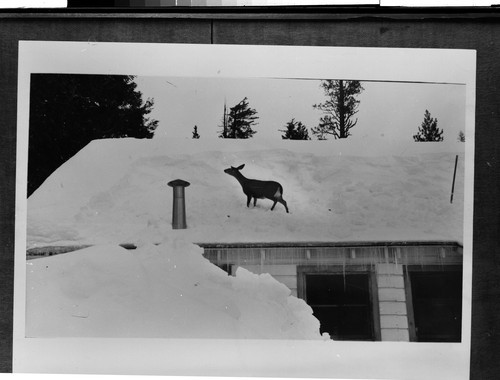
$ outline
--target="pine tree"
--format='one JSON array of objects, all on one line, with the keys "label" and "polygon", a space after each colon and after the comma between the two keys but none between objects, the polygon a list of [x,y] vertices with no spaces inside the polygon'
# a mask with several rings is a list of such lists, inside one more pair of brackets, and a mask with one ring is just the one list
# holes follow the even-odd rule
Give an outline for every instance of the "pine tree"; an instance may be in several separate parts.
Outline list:
[{"label": "pine tree", "polygon": [[284,130],[278,130],[286,134],[282,135],[282,139],[301,140],[310,140],[310,138],[306,126],[301,123],[303,122],[297,121],[296,122],[294,118],[287,123]]},{"label": "pine tree", "polygon": [[424,116],[424,120],[418,130],[417,134],[413,136],[415,142],[436,142],[443,141],[443,130],[437,127],[438,119],[432,118],[430,112],[426,109]]},{"label": "pine tree", "polygon": [[195,139],[199,139],[200,137],[200,135],[198,133],[198,129],[196,125],[195,124],[192,134],[192,138]]},{"label": "pine tree", "polygon": [[311,128],[311,132],[321,140],[325,140],[327,135],[333,135],[335,139],[348,138],[351,134],[350,130],[357,124],[357,119],[353,120],[353,116],[357,113],[360,101],[355,98],[364,90],[359,81],[353,80],[323,80],[320,85],[328,99],[323,103],[313,105],[314,108],[323,111],[324,116],[320,118],[319,126]]},{"label": "pine tree", "polygon": [[227,111],[226,100],[224,102],[224,106],[222,122],[222,127],[221,125],[222,131],[219,136],[221,138],[227,138],[228,136],[228,115]]},{"label": "pine tree", "polygon": [[229,113],[225,113],[223,119],[222,132],[220,132],[219,137],[222,138],[245,139],[253,137],[256,132],[252,128],[258,118],[256,110],[249,107],[248,99],[246,97],[233,107],[230,108]]},{"label": "pine tree", "polygon": [[31,74],[28,170],[28,197],[38,188],[49,175],[91,141],[96,139],[128,137],[141,138],[152,138],[159,121],[149,119],[148,115],[152,110],[154,103],[152,99],[143,100],[141,92],[137,91],[133,76],[113,75],[51,74]]}]

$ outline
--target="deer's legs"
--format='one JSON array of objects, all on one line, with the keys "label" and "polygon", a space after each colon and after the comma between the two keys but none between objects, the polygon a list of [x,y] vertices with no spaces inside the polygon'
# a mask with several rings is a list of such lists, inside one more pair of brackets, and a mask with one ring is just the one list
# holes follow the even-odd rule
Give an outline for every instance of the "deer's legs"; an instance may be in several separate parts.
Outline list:
[{"label": "deer's legs", "polygon": [[272,207],[271,210],[273,210],[277,203],[277,202],[282,203],[285,208],[287,213],[289,213],[288,206],[287,208],[287,203],[282,197],[274,199],[274,202]]},{"label": "deer's legs", "polygon": [[274,200],[273,204],[271,208],[271,210],[275,210],[274,209],[277,203],[277,200]]},{"label": "deer's legs", "polygon": [[289,213],[289,212],[286,201],[283,199],[282,199],[278,201],[281,201],[279,202],[283,204],[285,208],[287,213]]}]

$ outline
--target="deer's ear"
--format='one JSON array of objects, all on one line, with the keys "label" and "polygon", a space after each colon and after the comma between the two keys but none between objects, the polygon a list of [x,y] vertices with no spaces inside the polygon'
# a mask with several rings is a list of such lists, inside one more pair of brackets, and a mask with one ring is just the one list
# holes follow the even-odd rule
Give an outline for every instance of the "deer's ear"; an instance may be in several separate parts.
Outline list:
[{"label": "deer's ear", "polygon": [[245,164],[243,164],[238,167],[236,169],[240,170],[244,168]]}]

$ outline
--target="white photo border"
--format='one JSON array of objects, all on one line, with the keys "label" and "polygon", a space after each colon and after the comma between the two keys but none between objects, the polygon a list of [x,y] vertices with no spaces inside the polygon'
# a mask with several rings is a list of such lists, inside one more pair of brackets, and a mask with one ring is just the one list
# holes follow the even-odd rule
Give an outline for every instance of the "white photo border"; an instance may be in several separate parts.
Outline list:
[{"label": "white photo border", "polygon": [[[18,113],[16,195],[16,216],[13,372],[149,375],[303,377],[400,378],[411,376],[417,378],[469,378],[471,318],[472,269],[473,168],[474,147],[476,55],[475,50],[385,48],[175,44],[19,41]],[[359,80],[464,84],[466,88],[466,143],[463,266],[464,270],[462,343],[416,344],[385,342],[336,342],[334,346],[318,341],[155,339],[65,339],[25,338],[27,163],[30,76],[34,73],[64,73],[237,78],[303,78],[312,79],[339,78]]]}]

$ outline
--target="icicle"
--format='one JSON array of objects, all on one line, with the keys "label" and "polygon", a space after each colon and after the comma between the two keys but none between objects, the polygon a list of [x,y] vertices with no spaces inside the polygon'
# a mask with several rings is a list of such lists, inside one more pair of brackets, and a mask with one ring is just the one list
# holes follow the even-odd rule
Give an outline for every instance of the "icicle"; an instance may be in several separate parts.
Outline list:
[{"label": "icicle", "polygon": [[225,262],[227,271],[229,275],[234,275],[233,270],[233,265],[231,265],[229,257],[229,248],[226,248],[225,251]]},{"label": "icicle", "polygon": [[378,248],[374,247],[369,249],[370,255],[369,259],[370,261],[370,265],[372,269],[374,267],[374,263],[378,261]]},{"label": "icicle", "polygon": [[[236,265],[238,268],[241,264],[241,255],[239,252],[236,256]],[[246,252],[240,252],[243,254]]]},{"label": "icicle", "polygon": [[422,258],[421,247],[419,247],[417,248],[418,256],[418,260],[421,268],[423,269],[424,267],[424,262]]},{"label": "icicle", "polygon": [[344,254],[343,257],[343,266],[342,264],[343,270],[343,279],[344,291],[346,291],[346,259]]},{"label": "icicle", "polygon": [[264,269],[265,255],[265,250],[263,249],[261,250],[260,251],[260,273],[264,273]]}]

